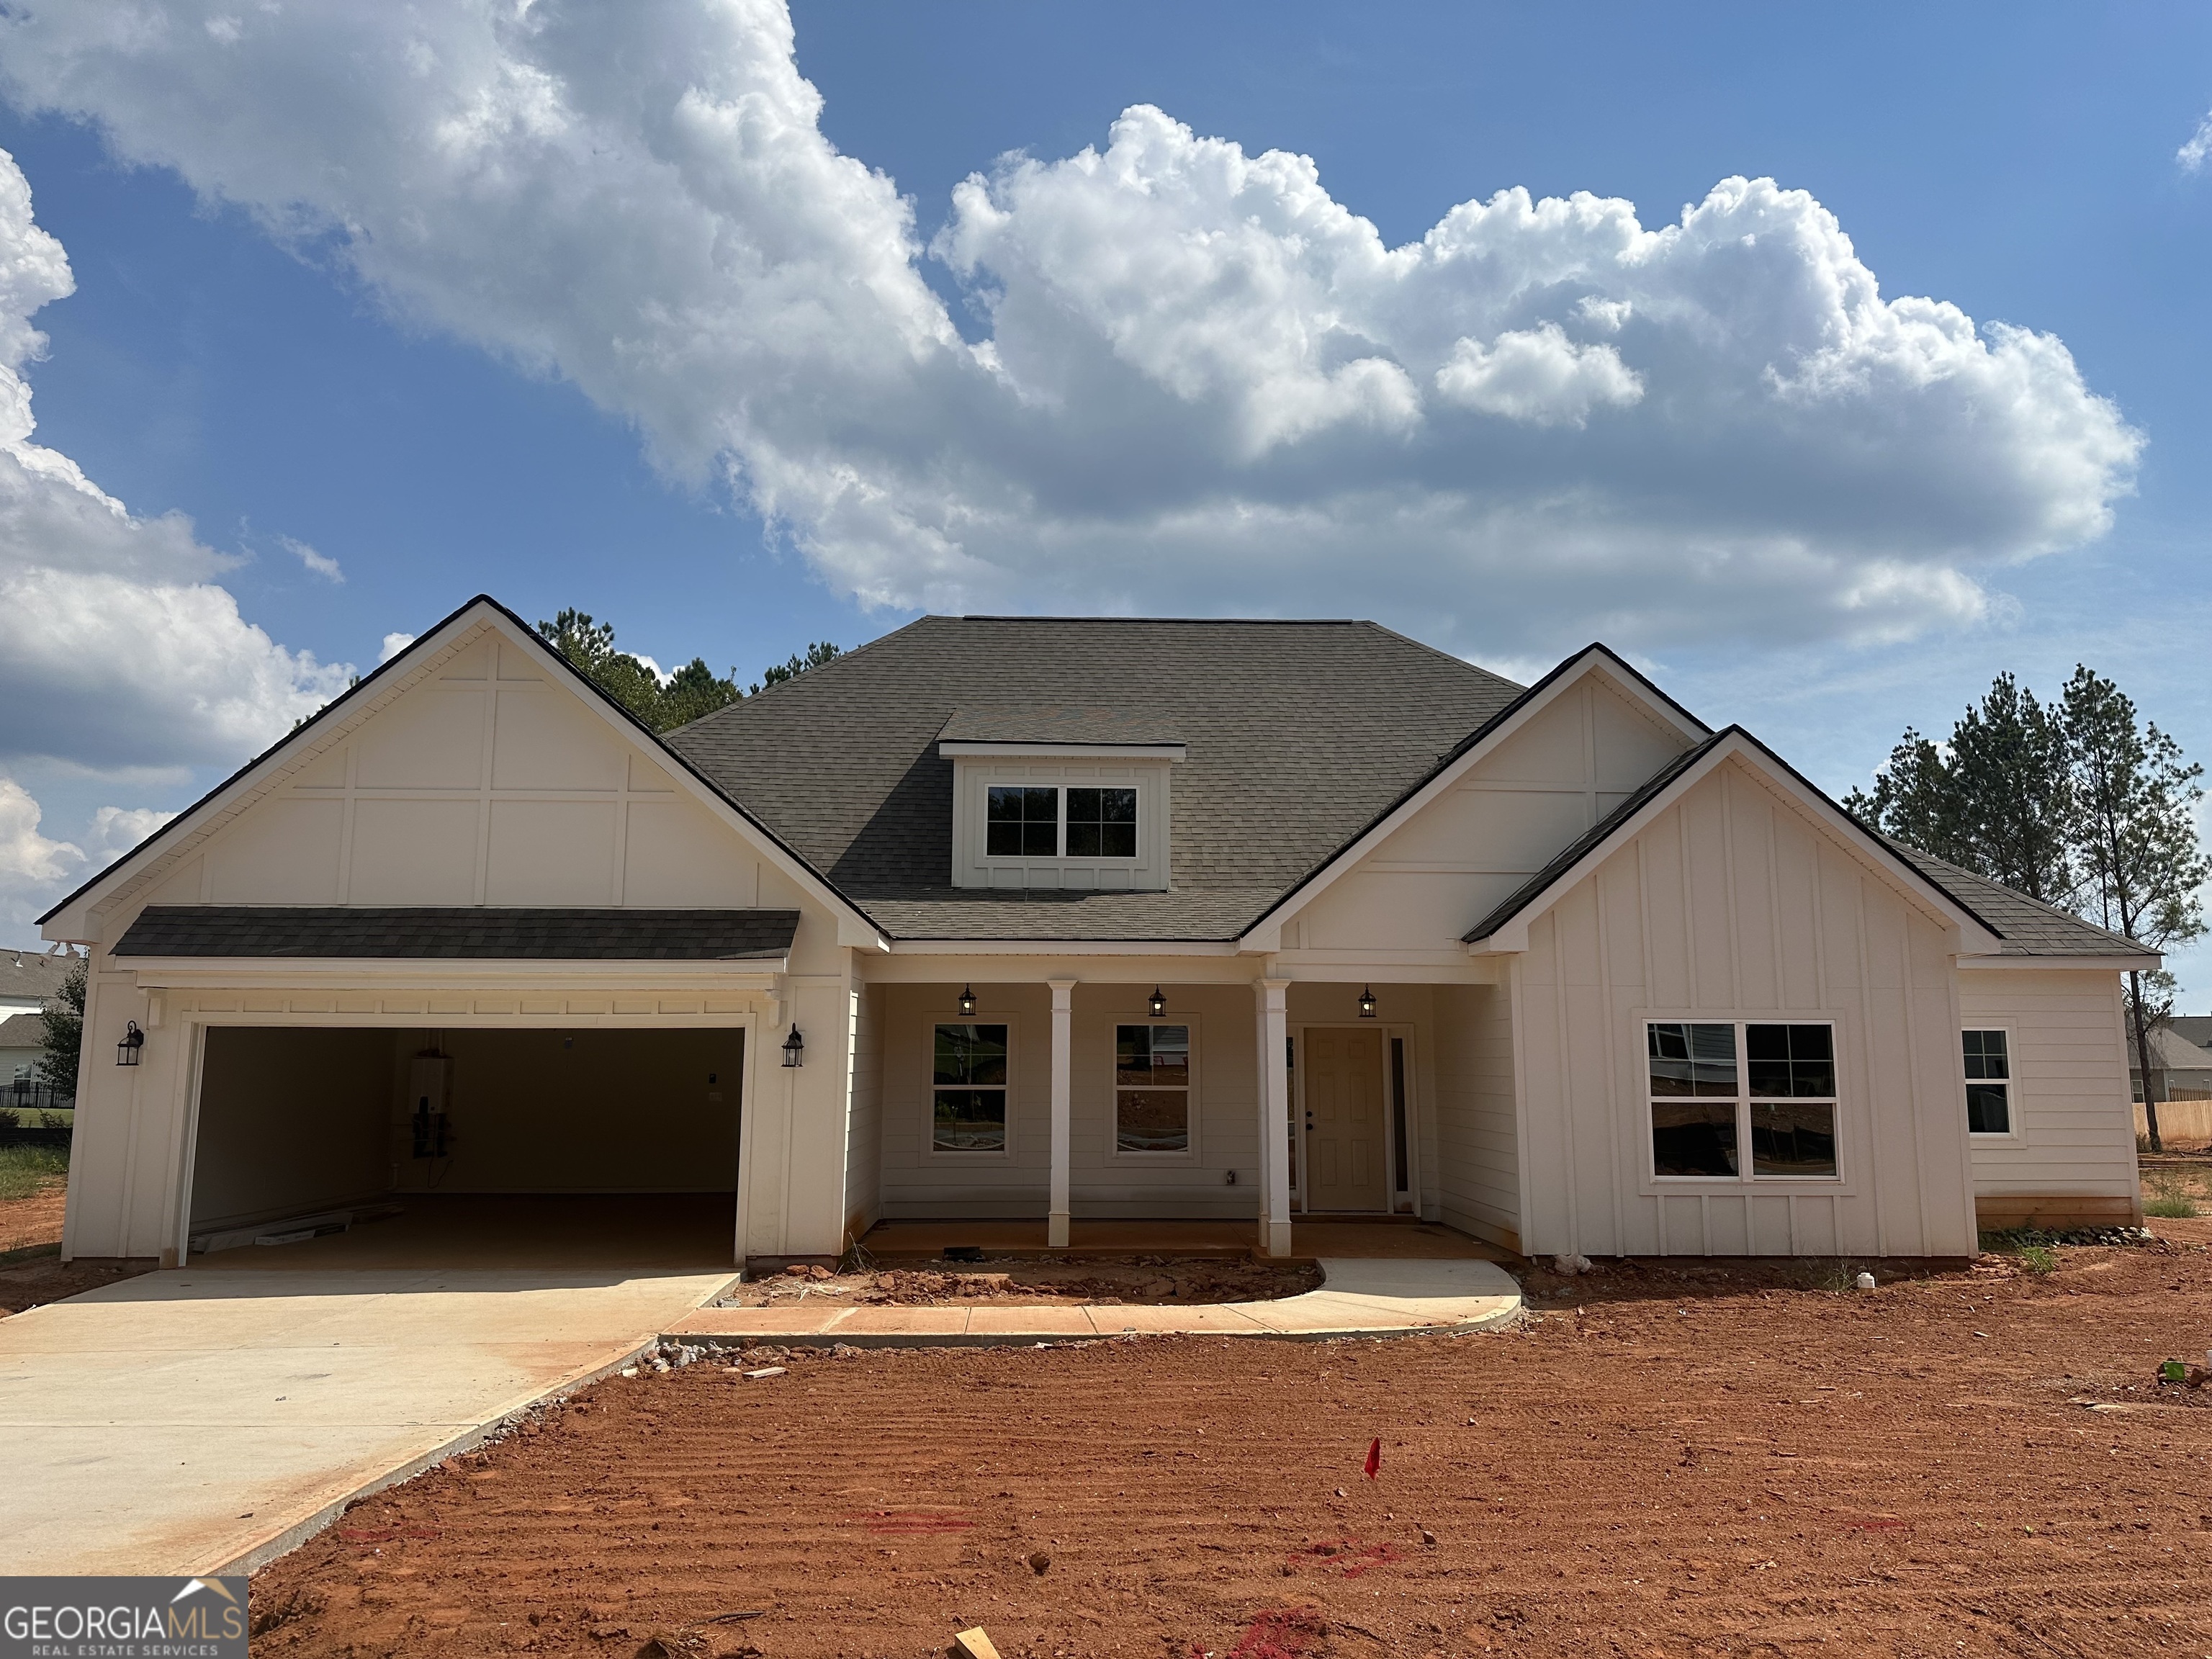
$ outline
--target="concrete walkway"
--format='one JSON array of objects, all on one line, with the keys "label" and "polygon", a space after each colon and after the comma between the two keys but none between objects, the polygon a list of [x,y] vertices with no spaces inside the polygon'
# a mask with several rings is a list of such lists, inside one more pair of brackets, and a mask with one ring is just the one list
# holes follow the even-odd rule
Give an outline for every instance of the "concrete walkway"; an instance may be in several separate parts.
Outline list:
[{"label": "concrete walkway", "polygon": [[0,1321],[0,1557],[12,1573],[206,1574],[252,1571],[325,1524],[352,1497],[408,1476],[471,1444],[524,1406],[614,1370],[733,1281],[734,1273],[648,1269],[453,1271],[406,1269],[228,1271],[197,1266],[142,1277]]},{"label": "concrete walkway", "polygon": [[1510,1322],[1522,1311],[1520,1288],[1505,1270],[1486,1260],[1322,1258],[1323,1287],[1279,1300],[1193,1306],[1097,1305],[1024,1307],[1020,1305],[837,1307],[824,1297],[769,1308],[704,1308],[668,1327],[665,1334],[681,1342],[840,1342],[856,1346],[994,1346],[1126,1334],[1215,1334],[1316,1340],[1468,1332]]}]

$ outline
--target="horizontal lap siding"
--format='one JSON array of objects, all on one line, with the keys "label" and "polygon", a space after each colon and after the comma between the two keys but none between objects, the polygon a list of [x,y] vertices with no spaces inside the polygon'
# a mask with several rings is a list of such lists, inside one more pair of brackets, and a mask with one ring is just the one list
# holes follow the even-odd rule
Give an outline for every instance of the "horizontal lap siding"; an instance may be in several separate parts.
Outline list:
[{"label": "horizontal lap siding", "polygon": [[1972,1153],[1976,1192],[1982,1196],[2094,1196],[2133,1199],[2137,1173],[2119,975],[2108,971],[1966,970],[1960,974],[1962,1024],[2006,1028],[2010,1033],[2017,1139],[1973,1139]]},{"label": "horizontal lap siding", "polygon": [[[1532,1253],[1965,1255],[1974,1249],[1948,933],[1824,828],[1733,763],[1706,778],[1534,922],[1518,968],[1528,1168],[1523,1248]],[[1824,1019],[1837,1025],[1840,1183],[1656,1183],[1650,1178],[1645,1016]]]},{"label": "horizontal lap siding", "polygon": [[1509,995],[1504,987],[1445,985],[1434,991],[1435,1114],[1443,1220],[1464,1231],[1517,1249],[1520,1231],[1519,1155]]}]

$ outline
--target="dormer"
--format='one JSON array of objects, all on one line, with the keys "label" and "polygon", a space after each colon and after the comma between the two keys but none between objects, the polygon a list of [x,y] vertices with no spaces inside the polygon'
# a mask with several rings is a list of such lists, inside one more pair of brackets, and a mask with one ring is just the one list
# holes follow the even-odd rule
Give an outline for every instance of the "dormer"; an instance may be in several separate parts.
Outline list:
[{"label": "dormer", "polygon": [[1170,885],[1170,774],[1187,750],[1170,723],[1152,714],[1097,706],[1009,704],[956,708],[939,733],[939,753],[954,767],[951,882],[957,888],[1165,890]]}]

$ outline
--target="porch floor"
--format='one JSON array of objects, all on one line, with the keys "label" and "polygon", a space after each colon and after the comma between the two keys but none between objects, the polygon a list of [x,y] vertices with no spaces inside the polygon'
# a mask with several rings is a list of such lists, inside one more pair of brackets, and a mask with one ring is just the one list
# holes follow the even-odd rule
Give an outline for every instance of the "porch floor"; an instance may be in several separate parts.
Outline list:
[{"label": "porch floor", "polygon": [[[947,1247],[975,1246],[992,1255],[1142,1255],[1238,1256],[1250,1252],[1258,1242],[1255,1221],[1146,1220],[1074,1220],[1067,1249],[1048,1250],[1045,1219],[1030,1220],[902,1220],[878,1222],[860,1241],[861,1248],[879,1260],[913,1257],[940,1258]],[[1436,1223],[1418,1223],[1407,1218],[1317,1218],[1292,1223],[1292,1256],[1310,1259],[1514,1261],[1512,1254]]]}]

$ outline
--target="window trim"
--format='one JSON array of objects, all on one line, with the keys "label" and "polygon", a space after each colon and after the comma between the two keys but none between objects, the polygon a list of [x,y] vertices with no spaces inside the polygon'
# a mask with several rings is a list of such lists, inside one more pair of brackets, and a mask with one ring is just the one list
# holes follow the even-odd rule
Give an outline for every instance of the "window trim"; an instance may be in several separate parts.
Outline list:
[{"label": "window trim", "polygon": [[[1200,1015],[1171,1012],[1156,1019],[1140,1010],[1133,1015],[1111,1014],[1107,1025],[1106,1064],[1107,1097],[1104,1126],[1107,1156],[1109,1161],[1135,1165],[1191,1165],[1202,1162],[1201,1121],[1202,1038]],[[1186,1091],[1189,1128],[1188,1146],[1182,1152],[1137,1152],[1122,1150],[1119,1143],[1118,1091],[1118,1030],[1122,1025],[1183,1026],[1189,1031],[1190,1081]]]},{"label": "window trim", "polygon": [[2000,1031],[2005,1036],[2008,1069],[2007,1085],[2008,1128],[2001,1132],[1984,1132],[1966,1128],[1971,1146],[2015,1143],[2024,1139],[2021,1127],[2022,1090],[2016,1034],[2008,1023],[1987,1020],[1961,1024],[1959,1053],[1960,1084],[1959,1099],[1963,1121],[1966,1109],[1966,1089],[1973,1079],[1965,1078],[1963,1036],[1968,1031]]},{"label": "window trim", "polygon": [[[1078,866],[1110,870],[1139,870],[1146,865],[1145,781],[1134,778],[1094,781],[1060,778],[1026,780],[1009,777],[981,780],[977,805],[981,815],[979,864],[984,867],[1002,868]],[[1049,788],[1055,792],[1055,851],[1049,854],[993,854],[989,850],[989,805],[991,790],[1006,788]],[[1127,789],[1135,797],[1132,820],[1133,850],[1129,854],[1072,854],[1067,852],[1069,793],[1077,788]]]},{"label": "window trim", "polygon": [[[926,1160],[941,1160],[955,1166],[1012,1162],[1015,1154],[1018,1132],[1018,1060],[1021,1040],[1018,1018],[1012,1011],[963,1015],[954,1007],[926,1012],[922,1030],[927,1040],[920,1046],[921,1117],[920,1132],[922,1155]],[[944,1024],[1005,1024],[1007,1030],[1006,1129],[1005,1145],[998,1151],[940,1149],[934,1141],[934,1042],[936,1027]]]},{"label": "window trim", "polygon": [[[1852,1184],[1844,1129],[1845,1039],[1844,1021],[1838,1014],[1759,1010],[1748,1012],[1637,1011],[1633,1028],[1643,1182],[1646,1192],[1734,1192],[1751,1190],[1849,1192]],[[1674,1176],[1657,1171],[1651,1112],[1656,1098],[1650,1088],[1649,1026],[1660,1024],[1729,1024],[1735,1028],[1736,1091],[1735,1095],[1739,1169],[1735,1176]],[[1837,1093],[1827,1098],[1832,1106],[1837,1169],[1832,1175],[1757,1174],[1753,1167],[1747,1026],[1753,1025],[1824,1025],[1829,1028]]]}]

